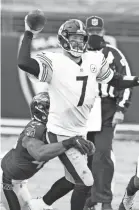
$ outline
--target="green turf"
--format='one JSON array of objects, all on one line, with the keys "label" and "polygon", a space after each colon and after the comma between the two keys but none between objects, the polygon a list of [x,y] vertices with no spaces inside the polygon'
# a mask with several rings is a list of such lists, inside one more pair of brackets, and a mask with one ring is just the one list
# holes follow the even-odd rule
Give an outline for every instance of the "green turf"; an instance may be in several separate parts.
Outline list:
[{"label": "green turf", "polygon": [[[139,143],[131,141],[132,142],[126,141],[114,141],[114,151],[116,156],[116,160],[115,185],[115,190],[114,194],[113,203],[114,210],[117,210],[118,205],[120,202],[124,193],[125,188],[131,176],[134,175],[135,171],[135,166],[137,158],[139,154]],[[32,178],[30,180],[28,184],[28,186],[33,197],[36,196],[42,196],[48,190],[52,183],[62,176],[64,175],[63,167],[62,166],[58,159],[56,158],[48,163],[41,171]],[[70,192],[69,194],[55,203],[54,206],[60,210],[70,210]],[[18,137],[2,137],[2,152],[4,152],[13,146],[15,142],[17,138]],[[135,204],[133,209],[139,210],[139,193],[138,193],[135,200]]]}]

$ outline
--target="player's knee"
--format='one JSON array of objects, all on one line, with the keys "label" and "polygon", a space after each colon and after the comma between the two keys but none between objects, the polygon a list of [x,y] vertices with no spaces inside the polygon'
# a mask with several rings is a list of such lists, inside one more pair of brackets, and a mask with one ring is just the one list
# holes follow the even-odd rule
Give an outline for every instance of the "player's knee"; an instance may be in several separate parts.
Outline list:
[{"label": "player's knee", "polygon": [[139,189],[139,177],[135,176],[134,179],[134,184],[137,189]]}]

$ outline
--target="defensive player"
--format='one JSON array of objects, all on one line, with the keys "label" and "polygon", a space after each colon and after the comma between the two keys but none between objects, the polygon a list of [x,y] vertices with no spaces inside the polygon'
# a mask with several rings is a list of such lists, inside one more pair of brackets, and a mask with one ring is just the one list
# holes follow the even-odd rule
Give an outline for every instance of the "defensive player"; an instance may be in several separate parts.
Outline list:
[{"label": "defensive player", "polygon": [[[19,51],[18,62],[19,68],[33,75],[41,81],[49,83],[49,92],[51,100],[50,109],[47,126],[49,132],[48,134],[50,143],[61,141],[66,137],[67,138],[77,135],[86,135],[86,123],[95,98],[95,87],[97,82],[108,83],[108,82],[113,85],[120,85],[120,87],[138,86],[138,77],[130,77],[130,80],[125,80],[119,75],[114,76],[114,72],[110,68],[101,52],[90,52],[83,54],[86,50],[88,38],[85,26],[80,20],[72,19],[64,23],[60,28],[58,32],[58,38],[60,46],[63,48],[63,53],[55,53],[43,52],[32,58],[30,54],[30,48],[33,34],[37,32],[32,30],[27,23],[27,18],[25,18],[25,31],[22,43]],[[69,174],[74,178],[75,186],[71,200],[71,210],[82,210],[85,202],[85,198],[89,190],[93,183],[92,173],[87,166],[87,162],[86,157],[82,155],[74,149],[70,149],[59,157],[66,168],[66,172],[68,172],[67,179],[70,179]]]},{"label": "defensive player", "polygon": [[[111,185],[114,172],[114,164],[115,160],[114,155],[112,149],[112,143],[114,127],[115,127],[117,123],[122,123],[124,119],[124,115],[131,102],[131,90],[129,89],[122,90],[118,87],[113,87],[108,84],[99,84],[98,91],[101,98],[102,114],[102,130],[99,132],[89,132],[87,136],[89,140],[94,141],[96,147],[96,151],[93,157],[92,169],[94,180],[94,184],[92,188],[92,193],[90,205],[92,206],[96,204],[97,202],[102,203],[102,209],[112,210],[111,204],[113,195],[112,194]],[[104,34],[104,22],[102,18],[97,16],[92,16],[86,19],[86,25],[89,36],[88,47],[88,51],[101,51],[104,55],[112,70],[119,73],[123,75],[131,76],[131,72],[127,61],[125,57],[120,50],[106,42]]]},{"label": "defensive player", "polygon": [[[20,203],[22,207],[22,204],[29,203],[30,210],[34,210],[34,205],[33,208],[30,201],[31,197],[25,184],[26,183],[17,180],[25,180],[30,178],[42,168],[46,162],[55,157],[63,153],[67,150],[73,147],[77,148],[83,154],[90,150],[91,145],[80,137],[78,139],[77,137],[65,140],[61,142],[52,144],[47,144],[46,135],[46,124],[47,122],[50,103],[48,93],[40,93],[34,97],[31,106],[31,110],[32,120],[28,124],[20,135],[17,144],[14,149],[12,149],[3,157],[1,165],[3,172],[3,190],[10,210],[20,210]],[[48,206],[44,203],[42,207],[48,208]],[[35,207],[38,209],[42,209],[40,205]],[[44,198],[44,202],[47,200]],[[19,195],[19,200],[17,199]]]},{"label": "defensive player", "polygon": [[139,192],[139,156],[138,158],[136,170],[136,173],[130,180],[126,189],[125,194],[119,207],[119,210],[132,210],[133,205],[134,203],[134,199],[137,192],[138,190]]}]

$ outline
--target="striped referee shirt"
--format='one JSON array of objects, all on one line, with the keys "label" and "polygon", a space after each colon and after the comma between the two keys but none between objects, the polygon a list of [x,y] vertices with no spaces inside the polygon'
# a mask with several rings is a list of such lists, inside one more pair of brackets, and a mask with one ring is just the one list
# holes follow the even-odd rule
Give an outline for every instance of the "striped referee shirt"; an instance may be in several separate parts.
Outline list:
[{"label": "striped referee shirt", "polygon": [[[106,44],[106,46],[102,49],[102,53],[103,53],[112,70],[121,74],[124,75],[130,76],[131,75],[131,71],[128,63],[125,57],[121,51],[112,45]],[[117,87],[113,87],[108,84],[99,84],[98,87],[99,96],[103,98],[104,97],[115,98],[116,100],[117,107],[117,111],[123,111],[123,113],[130,104],[132,90],[130,89],[121,90]]]}]

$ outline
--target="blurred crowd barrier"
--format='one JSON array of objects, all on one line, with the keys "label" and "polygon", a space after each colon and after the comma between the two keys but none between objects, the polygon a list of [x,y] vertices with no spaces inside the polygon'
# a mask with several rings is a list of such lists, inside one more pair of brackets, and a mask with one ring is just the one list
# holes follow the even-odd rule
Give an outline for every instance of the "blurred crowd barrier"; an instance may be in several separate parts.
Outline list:
[{"label": "blurred crowd barrier", "polygon": [[[65,0],[67,1],[61,0],[32,0],[34,1],[26,0],[2,0],[3,6],[5,9],[9,7],[9,8],[13,10],[17,10],[20,5],[20,10],[28,10],[30,6],[31,8],[36,7],[43,8],[45,11],[52,10],[52,12],[56,11],[56,10],[62,13],[64,8],[67,12],[71,12],[72,9],[74,13],[75,12],[80,12],[78,13],[85,12],[92,12],[96,11],[98,14],[98,12],[109,13],[118,13],[123,15],[125,13],[134,15],[138,15],[139,8],[138,1],[139,0],[131,0],[133,1],[125,0],[112,0],[114,1],[108,0]],[[22,4],[22,8],[21,6]]]},{"label": "blurred crowd barrier", "polygon": [[[2,81],[1,82],[1,114],[2,118],[15,118],[22,119],[30,117],[29,108],[29,104],[32,98],[40,88],[39,84],[37,85],[38,89],[35,89],[36,85],[33,85],[28,79],[25,73],[17,68],[17,56],[20,40],[24,30],[24,18],[27,13],[33,9],[43,9],[47,18],[47,23],[42,34],[33,41],[32,50],[34,52],[43,48],[56,51],[58,50],[56,36],[59,26],[66,20],[70,18],[77,18],[85,21],[86,18],[91,15],[97,15],[103,17],[105,22],[106,34],[116,37],[118,47],[122,50],[129,62],[133,75],[139,75],[138,67],[139,33],[139,26],[138,22],[139,14],[139,4],[138,0],[134,0],[130,1],[126,0],[75,0],[38,0],[40,1],[35,0],[31,1],[27,0],[2,0],[1,21],[2,25],[1,30],[2,34],[1,39],[1,62],[2,60],[1,69],[2,69],[1,74]],[[139,113],[138,109],[139,105],[139,88],[135,88],[133,92],[132,103],[126,115],[125,122],[128,123],[139,123]]]},{"label": "blurred crowd barrier", "polygon": [[66,20],[70,18],[78,18],[84,21],[88,16],[93,15],[99,15],[103,17],[105,21],[105,26],[106,30],[109,34],[123,36],[139,36],[139,26],[138,22],[139,14],[139,0],[133,0],[132,1],[126,0],[87,0],[65,0],[67,1],[61,0],[31,0],[33,1],[25,0],[2,0],[2,9],[1,13],[2,21],[2,32],[6,34],[10,32],[22,32],[24,29],[24,22],[23,20],[28,11],[30,11],[33,9],[42,9],[45,13],[48,21],[45,30],[48,33],[56,33],[60,25]]}]

